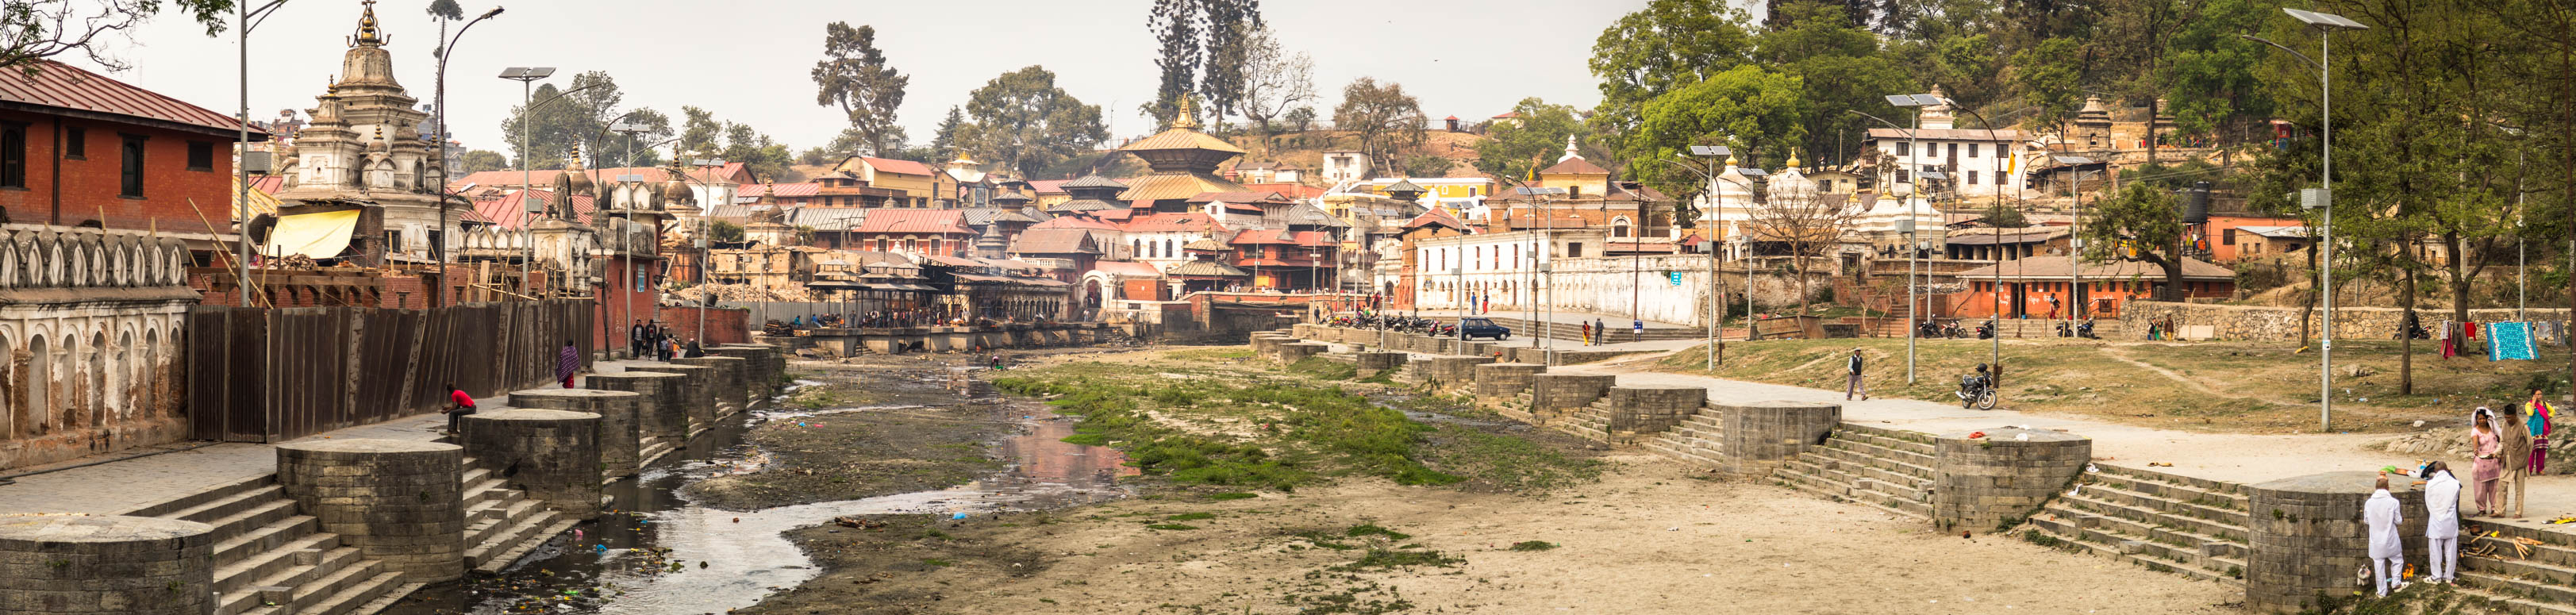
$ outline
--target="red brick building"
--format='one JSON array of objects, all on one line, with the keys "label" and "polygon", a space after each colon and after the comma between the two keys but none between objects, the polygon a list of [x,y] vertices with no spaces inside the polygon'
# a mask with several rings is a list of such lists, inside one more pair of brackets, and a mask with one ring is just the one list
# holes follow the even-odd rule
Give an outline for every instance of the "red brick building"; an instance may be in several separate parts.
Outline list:
[{"label": "red brick building", "polygon": [[[46,61],[33,76],[12,72],[0,81],[0,207],[9,222],[66,225],[100,225],[113,229],[156,229],[186,239],[196,251],[216,247],[221,235],[230,234],[233,164],[230,149],[240,125],[229,116],[68,65]],[[267,134],[255,128],[249,132],[253,140],[266,140]]]}]

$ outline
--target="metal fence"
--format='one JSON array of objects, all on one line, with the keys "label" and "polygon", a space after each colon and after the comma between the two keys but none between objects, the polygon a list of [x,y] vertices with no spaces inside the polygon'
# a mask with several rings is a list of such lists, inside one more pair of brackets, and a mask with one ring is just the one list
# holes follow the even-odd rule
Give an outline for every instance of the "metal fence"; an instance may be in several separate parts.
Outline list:
[{"label": "metal fence", "polygon": [[553,382],[561,345],[574,343],[586,367],[590,357],[594,312],[587,301],[556,300],[539,302],[481,303],[422,310],[341,307],[268,309],[209,306],[193,307],[188,316],[188,400],[195,439],[271,443],[438,410],[447,404],[447,383],[482,397]]}]

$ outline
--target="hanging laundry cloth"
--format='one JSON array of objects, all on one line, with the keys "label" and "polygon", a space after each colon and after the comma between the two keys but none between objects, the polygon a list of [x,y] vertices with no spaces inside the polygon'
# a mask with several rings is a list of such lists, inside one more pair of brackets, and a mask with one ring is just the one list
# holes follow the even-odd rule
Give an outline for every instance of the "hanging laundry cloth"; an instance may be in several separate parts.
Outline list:
[{"label": "hanging laundry cloth", "polygon": [[2488,352],[2490,360],[2535,360],[2536,352],[2530,340],[2530,325],[2526,323],[2491,323],[2489,327],[2490,337]]},{"label": "hanging laundry cloth", "polygon": [[2474,322],[2466,322],[2464,326],[2465,337],[2469,339],[2476,339],[2479,335],[2480,323]]}]

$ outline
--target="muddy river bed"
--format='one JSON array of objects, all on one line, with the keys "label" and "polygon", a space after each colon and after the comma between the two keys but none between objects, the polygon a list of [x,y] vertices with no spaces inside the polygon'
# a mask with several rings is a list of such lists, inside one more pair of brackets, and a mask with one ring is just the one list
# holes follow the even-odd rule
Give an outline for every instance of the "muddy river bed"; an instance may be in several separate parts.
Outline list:
[{"label": "muddy river bed", "polygon": [[424,588],[386,612],[401,615],[565,613],[607,613],[640,615],[722,613],[752,606],[781,589],[796,587],[817,575],[817,566],[787,533],[804,526],[831,532],[834,519],[894,515],[950,520],[1056,508],[1126,497],[1114,478],[1133,473],[1116,450],[1060,442],[1073,432],[1073,419],[1054,415],[1042,404],[999,397],[960,359],[953,361],[879,358],[856,364],[800,363],[790,369],[805,374],[788,392],[727,420],[634,477],[608,485],[615,509],[560,536],[497,576],[480,576]]}]

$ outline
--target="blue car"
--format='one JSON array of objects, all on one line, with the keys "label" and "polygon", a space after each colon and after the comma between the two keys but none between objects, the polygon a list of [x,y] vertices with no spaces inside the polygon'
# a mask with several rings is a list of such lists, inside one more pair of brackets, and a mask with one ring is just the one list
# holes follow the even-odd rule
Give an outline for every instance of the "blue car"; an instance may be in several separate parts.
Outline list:
[{"label": "blue car", "polygon": [[1472,339],[1480,337],[1490,338],[1496,340],[1507,340],[1511,334],[1511,329],[1495,323],[1488,318],[1476,317],[1470,317],[1461,319],[1459,326],[1461,339]]}]

